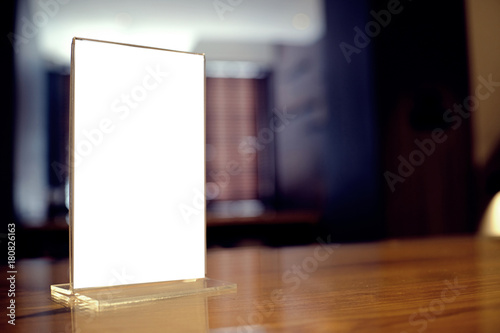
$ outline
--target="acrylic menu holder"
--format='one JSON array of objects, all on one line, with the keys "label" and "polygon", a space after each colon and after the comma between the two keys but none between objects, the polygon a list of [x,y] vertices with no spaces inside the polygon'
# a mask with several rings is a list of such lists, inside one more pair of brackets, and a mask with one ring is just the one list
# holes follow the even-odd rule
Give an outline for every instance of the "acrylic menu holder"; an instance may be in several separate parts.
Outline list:
[{"label": "acrylic menu holder", "polygon": [[113,309],[121,306],[189,295],[236,291],[236,284],[206,278],[205,176],[205,55],[149,47],[79,38],[74,38],[72,42],[69,157],[70,283],[51,286],[52,299],[68,306],[76,305],[97,310]]}]

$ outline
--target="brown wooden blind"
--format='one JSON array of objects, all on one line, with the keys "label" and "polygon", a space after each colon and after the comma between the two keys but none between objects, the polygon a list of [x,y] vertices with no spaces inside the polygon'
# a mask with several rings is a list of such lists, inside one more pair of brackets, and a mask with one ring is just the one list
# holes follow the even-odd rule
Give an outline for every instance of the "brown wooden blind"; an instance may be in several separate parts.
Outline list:
[{"label": "brown wooden blind", "polygon": [[257,159],[256,154],[242,153],[242,142],[257,136],[256,119],[260,99],[257,79],[224,78],[207,78],[206,93],[206,121],[207,131],[206,135],[207,147],[207,190],[210,198],[210,193],[219,193],[213,200],[246,200],[258,198]]}]

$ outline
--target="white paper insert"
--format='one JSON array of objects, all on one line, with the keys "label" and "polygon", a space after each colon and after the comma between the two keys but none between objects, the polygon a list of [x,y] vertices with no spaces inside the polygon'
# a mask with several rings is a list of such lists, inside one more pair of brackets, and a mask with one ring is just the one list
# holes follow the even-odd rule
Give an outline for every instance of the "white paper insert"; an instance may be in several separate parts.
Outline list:
[{"label": "white paper insert", "polygon": [[76,38],[74,42],[73,60],[74,98],[74,169],[72,207],[72,281],[73,289],[198,278],[205,278],[205,212],[203,195],[205,178],[204,153],[204,81],[204,55],[124,45]]}]

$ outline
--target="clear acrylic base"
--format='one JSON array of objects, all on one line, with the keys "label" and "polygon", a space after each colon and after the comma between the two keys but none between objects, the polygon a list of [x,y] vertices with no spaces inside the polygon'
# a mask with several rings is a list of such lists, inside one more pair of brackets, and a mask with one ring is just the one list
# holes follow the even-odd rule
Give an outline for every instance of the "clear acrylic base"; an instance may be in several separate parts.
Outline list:
[{"label": "clear acrylic base", "polygon": [[199,279],[163,282],[95,288],[72,290],[70,283],[64,284],[51,285],[51,298],[55,301],[69,307],[83,308],[98,311],[103,311],[136,304],[143,302],[148,302],[185,296],[203,294],[208,296],[213,295],[218,295],[224,293],[236,292],[237,284],[207,278]]}]

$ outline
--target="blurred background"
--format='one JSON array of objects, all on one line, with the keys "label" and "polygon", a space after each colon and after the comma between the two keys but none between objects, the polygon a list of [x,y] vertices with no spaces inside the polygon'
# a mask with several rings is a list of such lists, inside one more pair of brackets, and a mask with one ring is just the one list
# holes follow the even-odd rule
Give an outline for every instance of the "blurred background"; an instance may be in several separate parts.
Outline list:
[{"label": "blurred background", "polygon": [[333,241],[350,242],[392,238],[475,233],[490,199],[500,190],[500,48],[500,3],[494,0],[434,1],[244,0],[147,0],[139,1],[55,0],[22,0],[5,2],[2,11],[2,100],[0,184],[2,224],[17,222],[18,256],[68,256],[68,240],[66,191],[67,181],[70,47],[73,36],[206,53],[207,181],[207,234],[209,246],[236,246],[258,244],[277,246],[311,243],[319,236],[330,235]]}]

